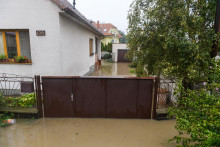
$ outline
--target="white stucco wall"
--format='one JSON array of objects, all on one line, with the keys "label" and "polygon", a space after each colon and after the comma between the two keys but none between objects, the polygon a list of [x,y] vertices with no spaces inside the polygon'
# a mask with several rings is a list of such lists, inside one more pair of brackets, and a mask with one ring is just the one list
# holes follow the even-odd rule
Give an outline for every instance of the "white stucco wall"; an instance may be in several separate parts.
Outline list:
[{"label": "white stucco wall", "polygon": [[[47,76],[70,76],[81,76],[89,71],[89,67],[95,64],[95,56],[89,58],[89,42],[88,38],[92,37],[95,41],[95,35],[90,31],[86,28],[63,17],[60,17],[61,10],[53,3],[49,0],[1,0],[0,3],[0,30],[5,29],[29,29],[31,49],[32,65],[0,64],[0,73],[18,74],[26,76],[32,76],[36,75]],[[36,30],[46,30],[46,36],[36,36]]]},{"label": "white stucco wall", "polygon": [[90,70],[88,69],[95,64],[95,54],[92,56],[90,56],[90,51],[89,38],[93,39],[93,53],[95,53],[95,34],[90,31],[77,23],[76,21],[69,18],[61,14],[60,15],[60,23],[61,41],[61,45],[62,51],[61,49],[62,55],[62,72],[64,72],[68,75],[72,75],[76,76],[83,75]]},{"label": "white stucco wall", "polygon": [[118,51],[119,49],[123,49],[128,50],[127,44],[116,43],[112,45],[112,52],[114,56],[113,58],[114,62],[117,62],[118,58]]}]

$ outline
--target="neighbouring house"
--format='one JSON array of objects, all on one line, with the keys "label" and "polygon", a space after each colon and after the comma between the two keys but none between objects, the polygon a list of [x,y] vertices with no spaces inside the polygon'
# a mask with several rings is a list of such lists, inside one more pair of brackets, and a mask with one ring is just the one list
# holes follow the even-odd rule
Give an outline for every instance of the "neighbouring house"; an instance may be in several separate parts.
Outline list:
[{"label": "neighbouring house", "polygon": [[1,0],[0,3],[0,57],[5,57],[8,59],[0,59],[0,73],[6,73],[30,76],[38,75],[47,76],[53,75],[54,76],[80,76],[87,75],[101,60],[101,38],[104,37],[102,32],[92,25],[92,22],[85,18],[75,7],[75,5],[71,5],[67,0]]},{"label": "neighbouring house", "polygon": [[120,43],[113,43],[112,46],[112,60],[115,62],[130,62],[126,57],[126,55],[129,49],[127,45],[128,44]]},{"label": "neighbouring house", "polygon": [[97,23],[93,22],[93,25],[101,31],[104,35],[105,36],[103,40],[102,38],[102,42],[105,46],[106,45],[109,43],[119,43],[119,39],[122,37],[119,32],[117,28],[118,27],[116,27],[110,23],[106,23],[100,24],[99,21]]}]

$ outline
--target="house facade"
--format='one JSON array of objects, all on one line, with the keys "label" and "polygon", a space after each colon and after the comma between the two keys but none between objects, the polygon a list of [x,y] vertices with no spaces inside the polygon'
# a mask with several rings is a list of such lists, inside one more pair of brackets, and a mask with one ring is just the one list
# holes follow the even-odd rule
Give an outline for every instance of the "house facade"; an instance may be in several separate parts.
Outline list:
[{"label": "house facade", "polygon": [[[0,73],[5,73],[29,76],[39,75],[46,76],[82,76],[88,74],[101,59],[101,39],[103,35],[99,30],[66,0],[21,0],[17,1],[13,0],[1,0],[0,5],[0,18],[5,21],[0,21],[0,57],[6,56],[6,60],[0,62]],[[26,59],[24,63],[19,62],[18,58],[24,61],[21,57]]]},{"label": "house facade", "polygon": [[119,32],[117,28],[118,27],[116,27],[110,23],[106,23],[100,24],[99,21],[97,23],[93,22],[93,25],[97,28],[103,33],[105,37],[102,39],[102,43],[106,45],[109,43],[119,43],[119,39],[122,37]]}]

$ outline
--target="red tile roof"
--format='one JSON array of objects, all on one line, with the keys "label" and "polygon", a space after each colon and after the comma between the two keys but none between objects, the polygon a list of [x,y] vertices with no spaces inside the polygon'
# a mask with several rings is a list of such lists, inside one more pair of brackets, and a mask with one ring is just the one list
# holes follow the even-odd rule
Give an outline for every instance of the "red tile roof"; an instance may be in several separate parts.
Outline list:
[{"label": "red tile roof", "polygon": [[[114,36],[114,34],[110,33],[109,32],[111,28],[116,28],[117,30],[117,27],[116,27],[110,23],[103,24],[99,24],[99,29],[97,23],[93,22],[93,25],[97,28],[106,36]],[[123,37],[119,34],[116,36],[119,38]]]}]

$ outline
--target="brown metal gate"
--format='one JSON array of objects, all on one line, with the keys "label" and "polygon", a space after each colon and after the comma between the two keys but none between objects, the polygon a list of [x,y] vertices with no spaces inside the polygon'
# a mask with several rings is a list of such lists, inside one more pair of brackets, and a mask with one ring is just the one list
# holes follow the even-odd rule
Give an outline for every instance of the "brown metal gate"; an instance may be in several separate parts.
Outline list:
[{"label": "brown metal gate", "polygon": [[118,62],[131,62],[129,60],[125,58],[126,54],[127,54],[128,50],[123,49],[119,49],[118,52]]},{"label": "brown metal gate", "polygon": [[69,117],[92,118],[143,118],[147,119],[151,118],[153,93],[153,88],[155,84],[154,78],[117,78],[95,77],[42,77],[43,92],[44,114],[45,117]]}]

